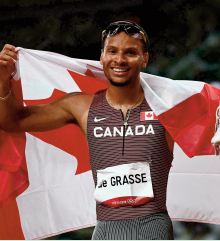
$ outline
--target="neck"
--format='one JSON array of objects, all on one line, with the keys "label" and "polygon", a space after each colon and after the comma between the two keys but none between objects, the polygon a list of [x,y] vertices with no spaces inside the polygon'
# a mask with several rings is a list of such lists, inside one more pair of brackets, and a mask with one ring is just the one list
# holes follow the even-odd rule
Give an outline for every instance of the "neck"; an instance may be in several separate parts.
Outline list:
[{"label": "neck", "polygon": [[133,108],[142,102],[144,95],[143,90],[140,84],[141,83],[139,83],[134,86],[130,86],[118,87],[110,85],[106,92],[106,98],[110,105],[115,108],[118,109],[124,109],[124,110],[128,109]]}]

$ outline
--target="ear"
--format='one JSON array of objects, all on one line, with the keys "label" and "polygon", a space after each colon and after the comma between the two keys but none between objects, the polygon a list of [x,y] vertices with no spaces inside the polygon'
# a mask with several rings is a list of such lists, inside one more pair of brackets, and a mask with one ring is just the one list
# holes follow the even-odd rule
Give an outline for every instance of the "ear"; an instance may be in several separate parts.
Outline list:
[{"label": "ear", "polygon": [[146,68],[149,60],[149,53],[148,52],[144,52],[143,55],[143,61],[142,68]]}]

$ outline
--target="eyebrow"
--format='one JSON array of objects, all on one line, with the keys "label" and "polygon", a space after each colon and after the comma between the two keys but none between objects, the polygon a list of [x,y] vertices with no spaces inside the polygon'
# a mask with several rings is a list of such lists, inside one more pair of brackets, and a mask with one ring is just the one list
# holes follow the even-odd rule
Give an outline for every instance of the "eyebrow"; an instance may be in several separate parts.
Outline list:
[{"label": "eyebrow", "polygon": [[[123,49],[126,51],[133,50],[131,51],[136,51],[139,49],[136,47],[130,47]],[[118,47],[111,45],[105,47],[108,49],[112,49],[110,48],[118,49]]]},{"label": "eyebrow", "polygon": [[138,48],[132,47],[128,47],[130,48],[126,48],[126,51],[138,51]]}]

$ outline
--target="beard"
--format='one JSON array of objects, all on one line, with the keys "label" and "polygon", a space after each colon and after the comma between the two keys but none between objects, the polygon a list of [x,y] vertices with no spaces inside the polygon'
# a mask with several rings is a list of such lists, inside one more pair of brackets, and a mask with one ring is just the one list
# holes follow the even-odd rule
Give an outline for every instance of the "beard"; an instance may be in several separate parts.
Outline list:
[{"label": "beard", "polygon": [[108,79],[111,85],[117,87],[124,87],[129,85],[130,81],[129,79],[123,82],[116,82],[111,79]]}]

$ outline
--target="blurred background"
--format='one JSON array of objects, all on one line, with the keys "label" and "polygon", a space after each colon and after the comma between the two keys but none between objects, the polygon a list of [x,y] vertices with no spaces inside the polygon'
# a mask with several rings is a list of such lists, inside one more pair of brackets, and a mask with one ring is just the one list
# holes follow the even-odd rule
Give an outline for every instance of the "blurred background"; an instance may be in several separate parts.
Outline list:
[{"label": "blurred background", "polygon": [[[41,50],[52,51],[72,57],[78,58],[98,60],[101,52],[101,41],[100,36],[102,31],[110,22],[118,20],[132,20],[142,25],[148,33],[150,40],[150,61],[149,65],[145,71],[154,74],[176,79],[189,79],[207,82],[220,87],[220,0],[150,0],[146,1],[140,0],[113,0],[109,1],[105,0],[99,1],[91,0],[87,1],[83,0],[20,0],[16,1],[10,0],[0,0],[0,48],[2,49],[5,43],[9,43],[21,47]],[[220,225],[215,225],[194,223],[174,222],[175,239],[220,239]],[[91,239],[91,234],[94,228],[88,228],[82,230],[58,235],[47,239]]]}]

